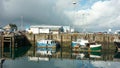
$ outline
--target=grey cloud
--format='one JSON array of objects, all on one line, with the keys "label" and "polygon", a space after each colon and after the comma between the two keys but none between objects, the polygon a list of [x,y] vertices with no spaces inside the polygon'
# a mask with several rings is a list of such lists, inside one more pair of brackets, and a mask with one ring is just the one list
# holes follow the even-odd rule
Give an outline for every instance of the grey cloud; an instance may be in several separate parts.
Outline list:
[{"label": "grey cloud", "polygon": [[[119,20],[120,16],[119,18],[120,14],[119,12],[120,10],[119,4],[120,6],[120,1],[116,0],[111,0],[109,1],[99,1],[95,3],[91,6],[91,9],[87,10],[78,10],[81,11],[87,11],[89,14],[87,18],[86,17],[87,23],[86,21],[85,25],[82,25],[84,26],[80,28],[83,29],[85,28],[83,27],[87,27],[87,30],[90,31],[106,31],[111,28],[112,30],[119,29],[118,25],[119,27],[120,25],[119,23],[120,19]],[[78,24],[82,22],[79,22],[81,20],[79,18],[78,21],[78,23],[75,24]]]},{"label": "grey cloud", "polygon": [[[90,10],[82,9],[81,7],[86,7],[84,6],[79,6],[79,3],[75,6],[72,4],[73,1],[80,1],[78,0],[0,0],[0,25],[4,25],[10,23],[16,23],[19,27],[21,20],[21,16],[23,16],[23,21],[24,25],[35,25],[39,24],[54,25],[71,25],[76,28],[76,29],[81,31],[85,28],[89,31],[96,31],[105,30],[109,28],[113,28],[116,29],[118,28],[120,24],[119,25],[120,12],[119,14],[120,9],[119,4],[120,6],[120,0],[113,0],[101,2],[99,0],[98,4],[97,1],[92,3],[89,9]],[[78,17],[81,13],[81,12],[78,14],[79,11],[88,11],[86,12],[90,13],[86,20],[88,21],[86,22],[83,26],[81,22],[82,18],[78,18],[74,19],[75,13],[75,11]],[[77,10],[74,10],[75,7],[76,7]]]},{"label": "grey cloud", "polygon": [[3,0],[0,0],[0,18],[1,18],[3,11]]},{"label": "grey cloud", "polygon": [[3,2],[3,0],[0,0],[0,10],[4,10],[4,12],[0,12],[0,14],[2,14],[5,16],[0,16],[1,19],[2,17],[2,21],[0,18],[0,22],[4,22],[2,23],[6,22],[6,24],[13,22],[19,25],[21,23],[19,23],[21,19],[20,18],[22,15],[23,17],[24,25],[29,24],[38,25],[36,24],[41,24],[56,25],[67,25],[70,21],[71,20],[67,18],[63,11],[61,11],[58,13],[56,6],[56,2],[58,1],[54,0],[7,0]]}]

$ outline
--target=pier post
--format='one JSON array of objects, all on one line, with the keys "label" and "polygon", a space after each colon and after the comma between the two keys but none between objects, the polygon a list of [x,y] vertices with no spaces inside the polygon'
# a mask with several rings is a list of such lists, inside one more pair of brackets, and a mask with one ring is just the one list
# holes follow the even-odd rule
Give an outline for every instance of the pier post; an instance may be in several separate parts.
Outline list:
[{"label": "pier post", "polygon": [[2,46],[1,47],[2,51],[1,49],[2,56],[0,57],[3,57],[4,47],[4,40],[3,42],[4,38],[2,35],[2,40],[1,38],[2,42]]},{"label": "pier post", "polygon": [[105,33],[103,36],[102,48],[103,50],[105,47]]},{"label": "pier post", "polygon": [[71,59],[72,57],[72,51],[73,53],[72,48],[72,42],[73,36],[71,36],[71,42],[70,40],[71,45],[70,43],[71,55]]},{"label": "pier post", "polygon": [[2,45],[2,34],[0,37],[0,49]]},{"label": "pier post", "polygon": [[47,39],[47,34],[45,34],[45,38],[43,39]]},{"label": "pier post", "polygon": [[33,40],[34,44],[32,45],[36,46],[36,38],[34,33],[33,38]]},{"label": "pier post", "polygon": [[12,45],[11,50],[12,57],[14,60],[14,52],[15,44],[14,46],[15,39],[14,41],[14,37],[15,36],[11,37],[11,41],[10,45]]},{"label": "pier post", "polygon": [[36,56],[36,47],[32,47],[33,49],[33,56]]},{"label": "pier post", "polygon": [[2,34],[0,37],[0,58],[2,58]]},{"label": "pier post", "polygon": [[34,51],[33,49],[33,55],[36,56],[36,37],[34,33],[33,38],[33,47]]},{"label": "pier post", "polygon": [[61,60],[62,58],[62,52],[63,40],[63,36],[61,34],[61,48],[60,53],[61,51],[60,56],[61,54]]},{"label": "pier post", "polygon": [[108,48],[109,50],[109,34],[108,36],[108,43],[107,41]]},{"label": "pier post", "polygon": [[95,34],[93,34],[93,41],[95,41]]},{"label": "pier post", "polygon": [[75,42],[77,39],[77,35],[73,35],[75,36]]},{"label": "pier post", "polygon": [[51,39],[53,39],[53,34],[49,34],[51,35]]},{"label": "pier post", "polygon": [[46,46],[47,54],[48,52],[48,40]]},{"label": "pier post", "polygon": [[47,34],[47,39],[50,39],[50,34]]},{"label": "pier post", "polygon": [[14,43],[15,43],[14,37],[15,36],[11,37],[11,43],[13,49],[15,47]]}]

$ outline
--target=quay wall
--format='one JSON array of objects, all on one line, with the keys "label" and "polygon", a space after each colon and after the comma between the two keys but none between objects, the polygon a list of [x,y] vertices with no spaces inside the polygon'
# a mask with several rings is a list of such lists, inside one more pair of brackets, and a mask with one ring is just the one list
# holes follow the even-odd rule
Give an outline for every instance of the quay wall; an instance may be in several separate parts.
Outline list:
[{"label": "quay wall", "polygon": [[81,38],[89,40],[89,42],[96,42],[102,44],[102,49],[111,49],[115,50],[116,48],[116,47],[113,42],[115,41],[113,40],[117,37],[120,37],[120,35],[116,34],[90,34],[76,33],[68,33],[62,34],[64,33],[60,34],[25,34],[29,41],[31,42],[33,46],[36,46],[36,41],[42,39],[52,39],[57,41],[60,42],[61,47],[63,48],[68,47],[66,48],[71,48],[71,42],[73,41]]},{"label": "quay wall", "polygon": [[114,38],[119,36],[120,35],[112,34],[87,34],[77,33],[73,33],[69,34],[68,33],[64,34],[26,34],[26,36],[28,39],[28,40],[32,41],[36,40],[35,41],[42,39],[52,39],[56,40],[61,41],[61,37],[62,37],[62,41],[70,41],[75,40],[79,38],[81,38],[89,40],[91,42],[95,41],[98,42],[111,42],[109,43],[113,42]]}]

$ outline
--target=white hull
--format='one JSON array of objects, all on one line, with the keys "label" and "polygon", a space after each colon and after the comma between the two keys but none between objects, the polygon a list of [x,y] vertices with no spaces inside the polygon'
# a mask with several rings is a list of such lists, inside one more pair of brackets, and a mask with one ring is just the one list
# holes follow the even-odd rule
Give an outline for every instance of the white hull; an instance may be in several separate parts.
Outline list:
[{"label": "white hull", "polygon": [[45,57],[28,57],[28,60],[31,61],[49,61],[49,58]]},{"label": "white hull", "polygon": [[94,55],[90,55],[90,58],[101,58],[101,56]]},{"label": "white hull", "polygon": [[52,55],[52,52],[50,51],[41,51],[39,50],[36,52],[42,55]]},{"label": "white hull", "polygon": [[89,43],[88,40],[81,39],[77,39],[77,41],[72,41],[72,47],[75,47],[77,45],[82,46],[86,46],[87,43]]},{"label": "white hull", "polygon": [[94,45],[90,45],[90,48],[100,47],[102,45],[100,44],[96,44]]}]

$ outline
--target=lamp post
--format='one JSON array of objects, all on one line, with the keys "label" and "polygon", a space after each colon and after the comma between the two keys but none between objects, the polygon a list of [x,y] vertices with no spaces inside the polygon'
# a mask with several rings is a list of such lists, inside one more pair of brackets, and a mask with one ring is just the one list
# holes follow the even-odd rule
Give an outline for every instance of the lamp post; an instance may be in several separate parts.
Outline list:
[{"label": "lamp post", "polygon": [[[75,22],[76,16],[75,7],[77,3],[75,2],[77,1],[73,1],[72,3],[74,7],[74,13],[73,22]],[[70,27],[70,33],[71,31],[71,25]]]},{"label": "lamp post", "polygon": [[74,0],[73,4],[75,5],[76,3]]},{"label": "lamp post", "polygon": [[72,3],[74,7],[74,21],[75,19],[75,6],[77,3],[75,1]]}]

